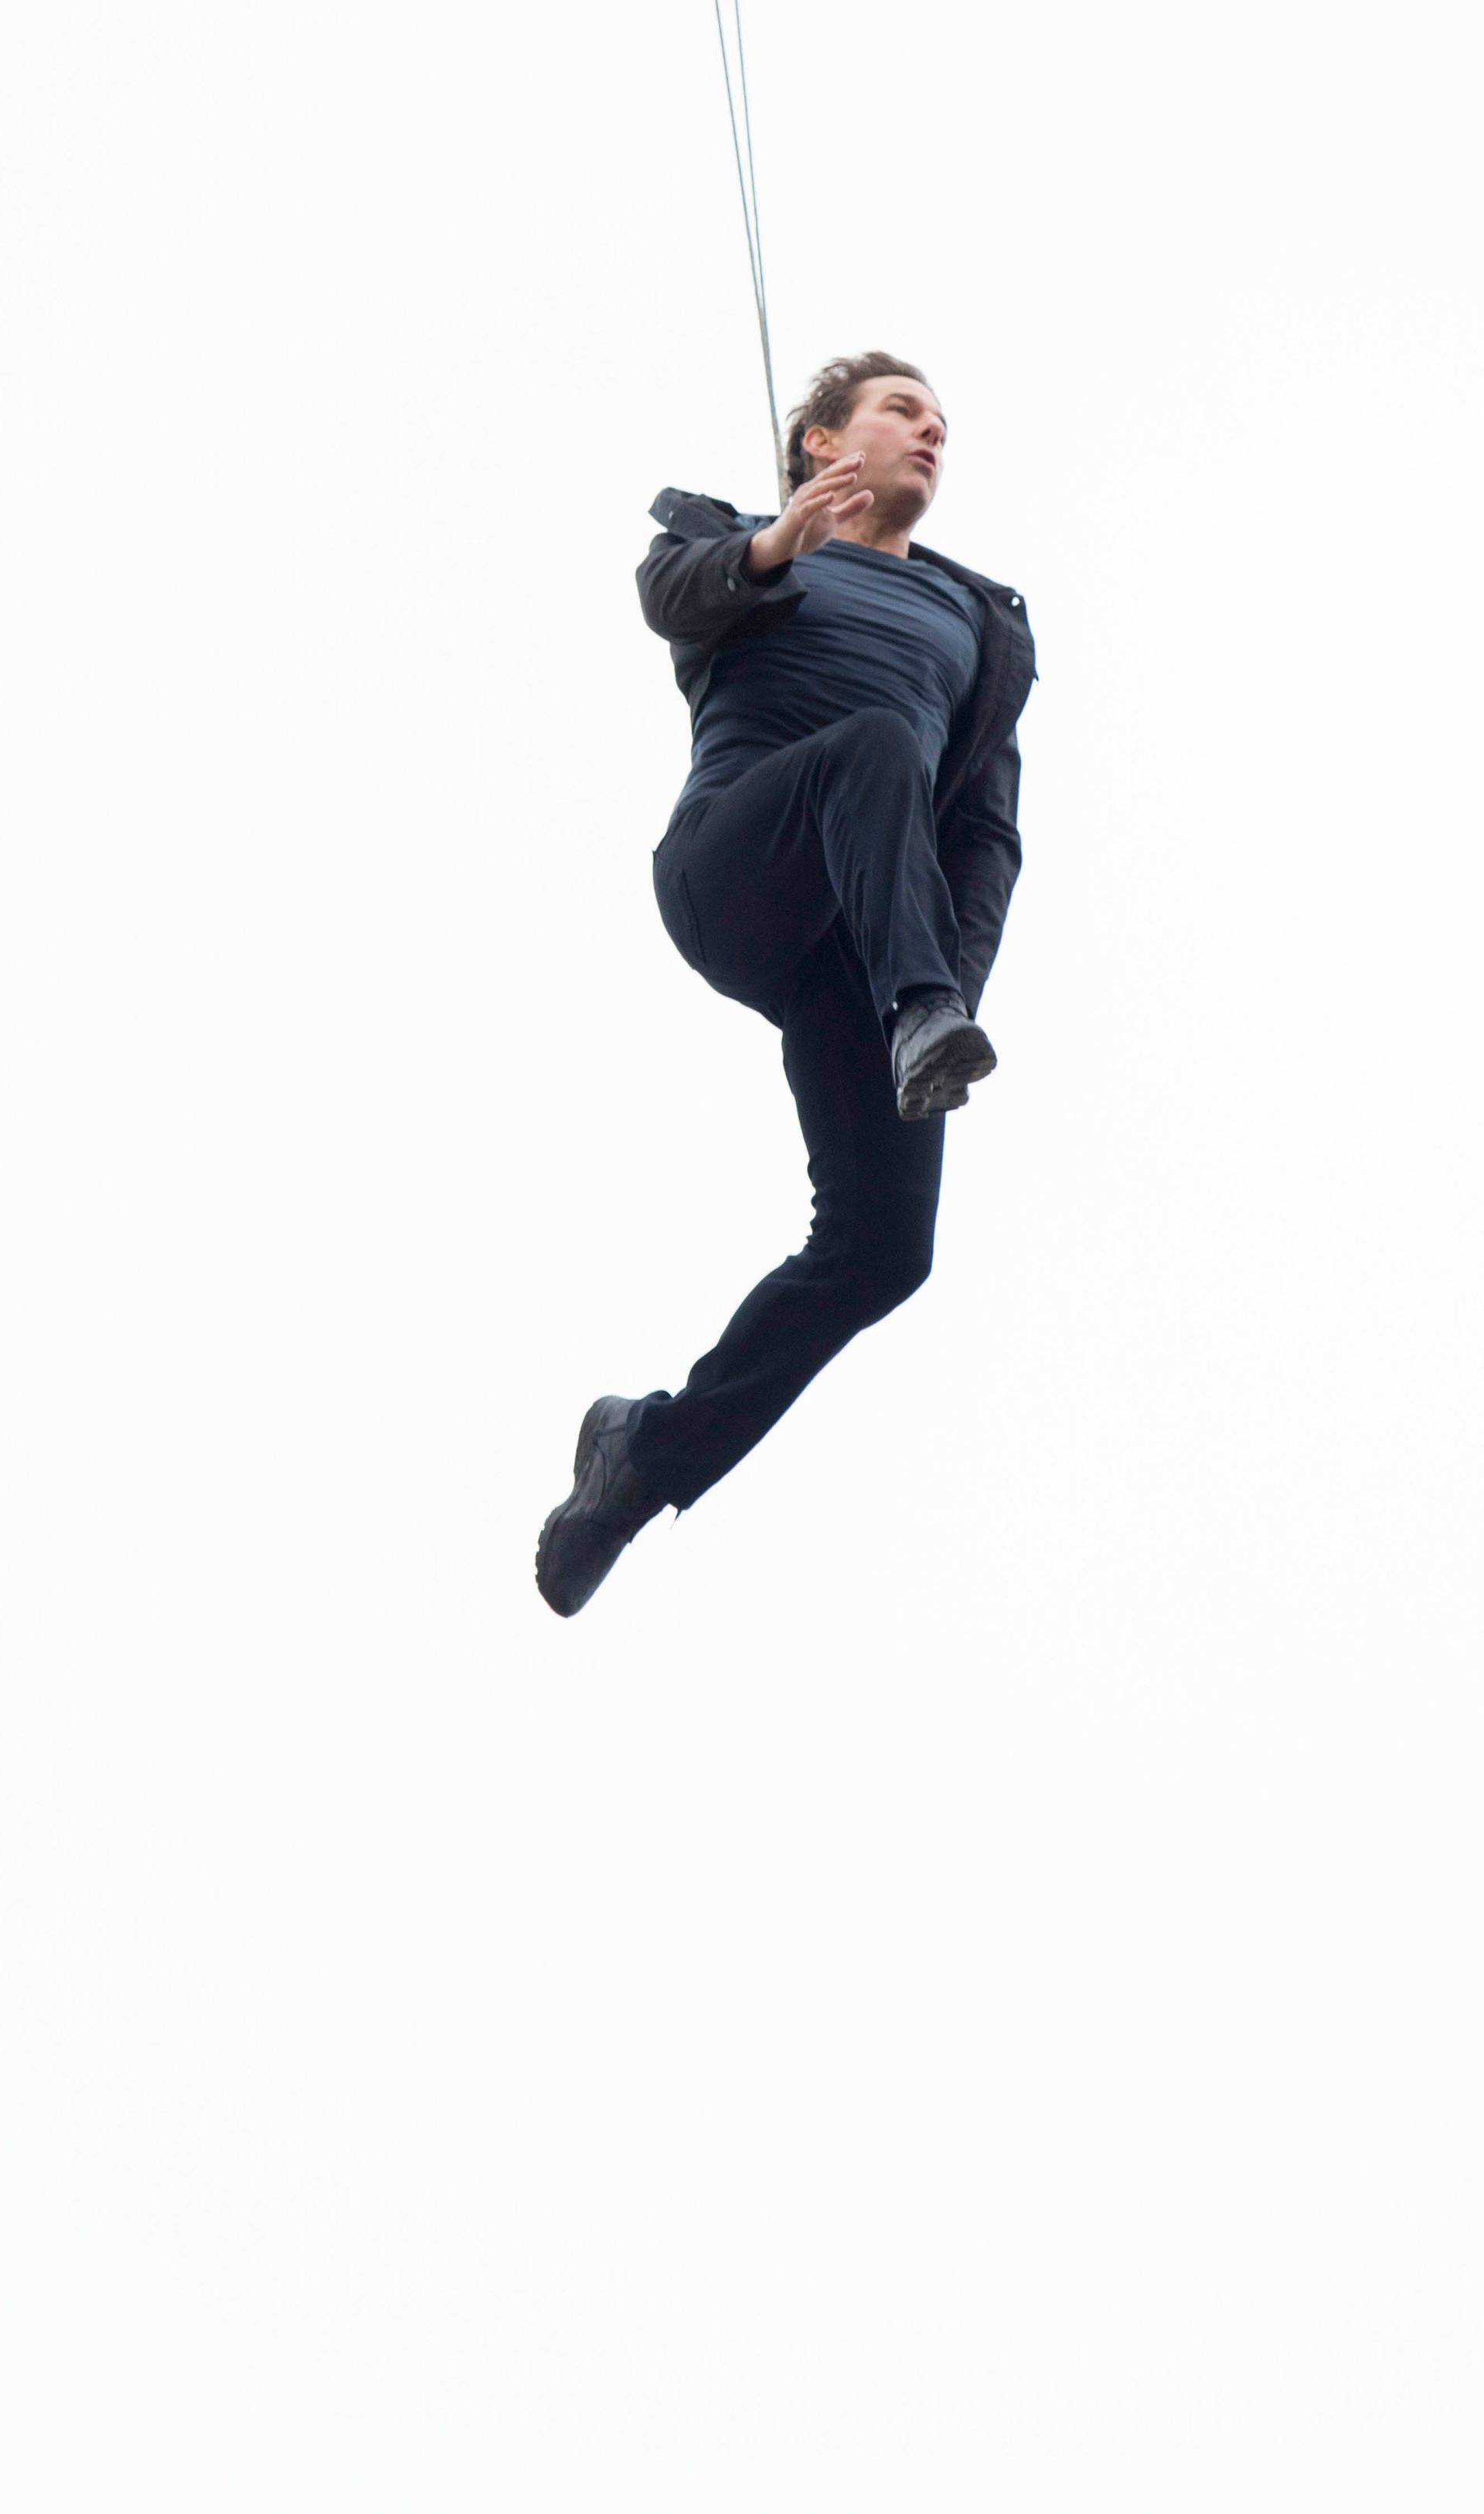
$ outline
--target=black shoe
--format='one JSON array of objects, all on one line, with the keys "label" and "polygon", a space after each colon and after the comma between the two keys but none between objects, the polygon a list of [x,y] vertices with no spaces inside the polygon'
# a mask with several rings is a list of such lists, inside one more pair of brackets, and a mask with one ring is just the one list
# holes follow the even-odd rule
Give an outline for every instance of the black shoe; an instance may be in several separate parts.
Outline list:
[{"label": "black shoe", "polygon": [[963,997],[952,990],[934,988],[912,997],[902,1009],[893,1032],[891,1055],[900,1116],[905,1119],[921,1118],[966,1105],[969,1083],[987,1077],[998,1060],[986,1035],[969,1017]]},{"label": "black shoe", "polygon": [[639,1529],[667,1506],[643,1484],[628,1456],[624,1422],[632,1399],[609,1394],[596,1399],[582,1419],[574,1464],[575,1483],[573,1493],[546,1518],[536,1554],[538,1590],[559,1615],[572,1616],[585,1603]]}]

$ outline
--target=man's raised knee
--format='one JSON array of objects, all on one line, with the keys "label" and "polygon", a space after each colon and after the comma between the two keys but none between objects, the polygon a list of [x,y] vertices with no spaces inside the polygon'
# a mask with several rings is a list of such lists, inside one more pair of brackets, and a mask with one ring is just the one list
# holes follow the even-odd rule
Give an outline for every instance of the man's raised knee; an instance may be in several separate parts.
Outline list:
[{"label": "man's raised knee", "polygon": [[841,734],[857,749],[887,757],[910,757],[919,764],[922,759],[921,745],[917,733],[907,718],[891,708],[872,706],[855,711],[839,721]]}]

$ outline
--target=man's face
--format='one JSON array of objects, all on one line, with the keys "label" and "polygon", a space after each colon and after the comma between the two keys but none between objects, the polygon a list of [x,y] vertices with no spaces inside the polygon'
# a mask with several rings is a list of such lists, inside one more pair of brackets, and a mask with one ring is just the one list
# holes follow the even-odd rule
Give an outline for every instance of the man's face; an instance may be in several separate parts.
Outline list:
[{"label": "man's face", "polygon": [[818,469],[844,455],[859,452],[864,456],[857,486],[874,491],[874,512],[910,518],[927,511],[941,480],[947,426],[930,389],[909,378],[886,376],[868,379],[862,385],[849,422],[839,430],[810,427],[803,441]]}]

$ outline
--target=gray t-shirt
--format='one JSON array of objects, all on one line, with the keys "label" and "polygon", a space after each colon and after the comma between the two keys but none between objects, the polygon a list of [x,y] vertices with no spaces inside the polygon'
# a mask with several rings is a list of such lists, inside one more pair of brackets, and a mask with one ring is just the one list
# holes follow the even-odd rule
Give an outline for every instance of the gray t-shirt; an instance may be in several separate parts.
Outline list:
[{"label": "gray t-shirt", "polygon": [[[977,594],[927,560],[910,559],[837,538],[793,562],[793,577],[806,596],[790,619],[765,635],[723,643],[712,660],[710,677],[694,719],[691,771],[671,815],[731,784],[758,759],[866,707],[887,707],[902,714],[919,736],[931,780],[935,778],[955,711],[975,687],[979,669],[982,615]],[[742,515],[738,523],[763,525],[771,518]]]}]

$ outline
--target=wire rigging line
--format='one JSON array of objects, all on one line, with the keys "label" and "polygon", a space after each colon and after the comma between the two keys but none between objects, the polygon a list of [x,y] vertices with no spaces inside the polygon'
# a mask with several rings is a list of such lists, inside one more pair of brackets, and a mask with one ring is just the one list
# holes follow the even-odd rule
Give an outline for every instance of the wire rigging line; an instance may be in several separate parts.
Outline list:
[{"label": "wire rigging line", "polygon": [[[747,155],[747,179],[743,179],[728,57],[719,0],[714,0],[731,123],[763,352],[778,478],[780,513],[787,504],[791,493],[787,477],[775,398],[758,212],[739,1],[733,0]],[[747,183],[751,183],[750,211]]]}]

